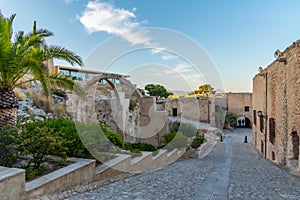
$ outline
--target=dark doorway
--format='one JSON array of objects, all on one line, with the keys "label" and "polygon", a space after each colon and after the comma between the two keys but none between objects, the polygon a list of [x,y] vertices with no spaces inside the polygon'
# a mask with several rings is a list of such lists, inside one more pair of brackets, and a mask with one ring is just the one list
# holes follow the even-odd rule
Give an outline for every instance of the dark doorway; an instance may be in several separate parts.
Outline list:
[{"label": "dark doorway", "polygon": [[173,117],[177,117],[177,108],[172,108],[172,115]]},{"label": "dark doorway", "polygon": [[244,118],[239,118],[237,121],[236,127],[239,128],[251,128],[251,121],[246,117],[242,117]]},{"label": "dark doorway", "polygon": [[296,133],[295,131],[291,133],[292,141],[292,147],[293,159],[294,159],[298,160],[299,156],[299,136],[297,135],[297,131]]},{"label": "dark doorway", "polygon": [[246,116],[245,119],[245,128],[251,128],[251,122]]}]

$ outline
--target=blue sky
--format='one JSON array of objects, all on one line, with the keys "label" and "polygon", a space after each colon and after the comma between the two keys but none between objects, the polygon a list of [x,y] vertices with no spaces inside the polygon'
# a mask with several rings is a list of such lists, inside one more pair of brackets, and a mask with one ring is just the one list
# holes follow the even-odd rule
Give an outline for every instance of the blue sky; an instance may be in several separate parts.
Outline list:
[{"label": "blue sky", "polygon": [[[206,82],[212,83],[228,92],[250,92],[252,88],[252,78],[258,71],[259,66],[265,67],[274,60],[273,53],[278,49],[283,50],[295,41],[300,38],[300,1],[294,0],[253,0],[249,1],[235,0],[191,0],[187,1],[181,0],[105,0],[98,1],[78,0],[0,0],[0,10],[6,16],[17,13],[14,24],[14,30],[31,30],[33,21],[37,20],[38,27],[49,29],[55,33],[55,37],[49,38],[47,42],[51,44],[57,44],[64,46],[80,55],[84,59],[90,59],[91,52],[100,44],[115,36],[128,43],[125,48],[136,46],[143,49],[139,51],[133,51],[121,57],[103,70],[132,75],[131,80],[139,86],[154,82],[166,85],[169,89],[178,90],[191,90]],[[212,63],[198,61],[203,68],[195,70],[191,63],[185,59],[187,55],[178,56],[177,52],[170,51],[169,46],[160,46],[163,42],[154,42],[153,38],[155,34],[151,32],[136,30],[145,27],[157,27],[177,34],[198,44],[208,56],[201,60],[211,59]],[[223,88],[213,81],[213,77],[207,75],[204,68],[215,68],[213,73],[219,72],[215,79],[222,80]],[[182,40],[177,38],[173,43],[178,48],[185,48],[187,53],[195,52],[186,45],[182,44]],[[97,55],[95,61],[101,63],[100,58],[108,56],[103,54]],[[95,64],[92,66],[86,65],[86,68],[103,69]],[[119,42],[114,48],[105,48],[113,52],[118,48]],[[57,61],[56,64],[64,64]]]}]

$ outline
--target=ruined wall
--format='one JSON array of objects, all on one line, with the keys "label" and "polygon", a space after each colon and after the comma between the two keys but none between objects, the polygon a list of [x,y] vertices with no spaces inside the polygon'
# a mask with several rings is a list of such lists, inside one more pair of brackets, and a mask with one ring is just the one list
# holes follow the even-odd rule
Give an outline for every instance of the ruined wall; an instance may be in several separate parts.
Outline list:
[{"label": "ruined wall", "polygon": [[[253,126],[253,142],[257,149],[261,150],[261,141],[267,140],[267,147],[265,156],[275,162],[283,165],[299,173],[299,150],[300,110],[300,41],[297,41],[283,52],[278,58],[259,74],[256,75],[253,79],[253,110],[258,111],[260,109],[267,118],[263,118],[264,125],[268,125],[261,133],[259,122],[259,117],[257,117],[257,124]],[[270,132],[271,120],[274,120],[274,125],[275,135]],[[265,91],[266,84],[266,78],[267,80],[267,107],[265,103],[266,97]]]},{"label": "ruined wall", "polygon": [[168,131],[168,115],[166,111],[160,111],[157,107],[156,101],[155,97],[144,97],[140,99],[141,103],[140,116],[140,131],[139,129],[140,134],[141,142],[143,142],[151,144],[156,146],[160,146],[162,143],[162,138]]},{"label": "ruined wall", "polygon": [[210,100],[206,99],[186,98],[180,98],[178,99],[172,99],[168,100],[165,104],[165,109],[168,113],[169,116],[174,116],[175,112],[177,111],[177,116],[183,118],[192,120],[197,121],[209,123],[210,121],[211,110],[210,105]]},{"label": "ruined wall", "polygon": [[[240,117],[247,117],[250,121],[251,123],[252,119],[252,93],[226,93],[227,105],[227,112],[230,113],[234,114],[237,118],[237,119]],[[247,106],[249,107],[249,111],[246,111],[245,108]]]},{"label": "ruined wall", "polygon": [[[252,93],[226,93],[227,103],[228,108],[228,112],[231,112],[236,114],[237,115],[245,115],[251,119],[252,117],[251,110],[252,112]],[[250,109],[249,112],[245,111],[245,106],[249,106]]]}]

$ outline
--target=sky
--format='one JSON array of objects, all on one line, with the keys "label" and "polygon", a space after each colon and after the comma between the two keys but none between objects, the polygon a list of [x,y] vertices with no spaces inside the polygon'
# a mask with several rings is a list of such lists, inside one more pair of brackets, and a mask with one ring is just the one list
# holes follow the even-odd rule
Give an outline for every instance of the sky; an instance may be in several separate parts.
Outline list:
[{"label": "sky", "polygon": [[[300,38],[300,0],[253,0],[249,1],[235,0],[162,0],[49,0],[0,0],[0,9],[3,15],[7,17],[15,13],[14,31],[30,31],[34,20],[37,20],[37,28],[45,28],[54,32],[55,36],[47,39],[48,44],[63,46],[81,56],[85,62],[85,68],[129,75],[131,81],[139,87],[152,83],[164,85],[171,91],[191,91],[205,83],[211,84],[217,89],[229,92],[252,92],[252,79],[261,65],[264,69],[274,61],[274,52],[278,49],[283,50]],[[55,65],[70,65],[55,59]]]}]

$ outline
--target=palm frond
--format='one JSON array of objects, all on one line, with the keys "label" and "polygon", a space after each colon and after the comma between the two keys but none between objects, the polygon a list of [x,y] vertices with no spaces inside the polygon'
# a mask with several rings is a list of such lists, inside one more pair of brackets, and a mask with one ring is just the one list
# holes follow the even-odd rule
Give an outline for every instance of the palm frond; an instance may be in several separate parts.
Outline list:
[{"label": "palm frond", "polygon": [[48,46],[50,47],[45,46],[44,50],[48,58],[55,58],[60,59],[66,61],[72,65],[76,64],[80,66],[83,66],[83,63],[81,58],[73,52],[63,47],[57,46]]},{"label": "palm frond", "polygon": [[67,89],[74,92],[76,94],[84,98],[85,98],[85,93],[81,87],[73,80],[68,77],[64,76],[65,75],[58,74],[52,75],[54,74],[49,74],[47,78],[48,78],[49,85],[58,87],[59,88]]}]

